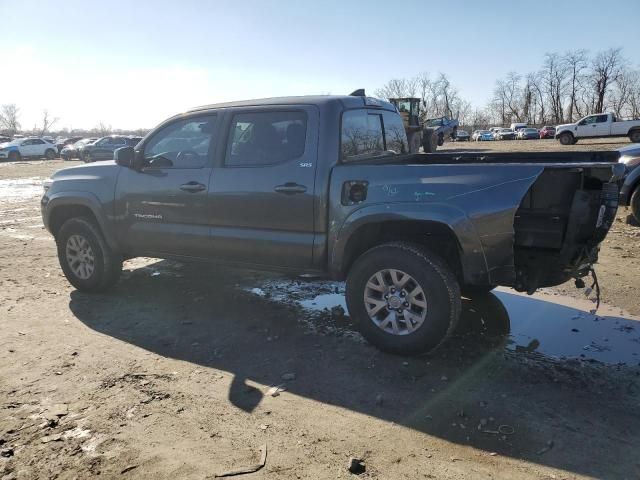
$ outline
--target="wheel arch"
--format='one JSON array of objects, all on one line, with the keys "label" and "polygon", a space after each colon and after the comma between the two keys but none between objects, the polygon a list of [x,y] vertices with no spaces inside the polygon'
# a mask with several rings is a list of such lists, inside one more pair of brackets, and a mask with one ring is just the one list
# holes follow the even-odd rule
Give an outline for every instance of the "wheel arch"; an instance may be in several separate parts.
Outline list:
[{"label": "wheel arch", "polygon": [[119,250],[115,237],[111,233],[101,206],[96,197],[92,194],[88,192],[73,192],[62,195],[58,195],[48,198],[45,205],[43,198],[43,220],[46,228],[55,238],[60,228],[68,219],[81,216],[90,218],[95,221],[109,246],[116,251]]},{"label": "wheel arch", "polygon": [[453,207],[433,204],[427,213],[418,206],[408,205],[404,210],[395,208],[393,213],[389,213],[384,206],[373,206],[356,211],[345,221],[342,227],[330,240],[329,267],[331,276],[335,278],[345,278],[354,262],[361,254],[377,245],[394,241],[403,241],[421,245],[426,247],[443,258],[453,270],[461,283],[483,284],[489,280],[483,249],[474,227],[464,213]]}]

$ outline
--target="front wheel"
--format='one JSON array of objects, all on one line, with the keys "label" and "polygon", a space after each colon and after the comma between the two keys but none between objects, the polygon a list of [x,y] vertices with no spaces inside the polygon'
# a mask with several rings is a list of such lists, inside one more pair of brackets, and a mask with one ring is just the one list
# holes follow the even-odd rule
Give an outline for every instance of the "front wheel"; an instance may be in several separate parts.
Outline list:
[{"label": "front wheel", "polygon": [[574,136],[569,133],[562,133],[558,138],[559,142],[563,145],[572,145],[574,142]]},{"label": "front wheel", "polygon": [[76,217],[68,220],[63,224],[56,236],[57,252],[60,265],[68,281],[79,290],[87,292],[101,292],[110,288],[118,281],[122,268],[122,258],[108,246],[98,226],[91,219],[83,217]]},{"label": "front wheel", "polygon": [[8,160],[12,162],[19,161],[21,160],[21,156],[19,152],[13,151],[11,152],[10,152],[8,156]]},{"label": "front wheel", "polygon": [[635,130],[637,131],[630,132],[629,137],[630,141],[633,143],[640,143],[640,130]]},{"label": "front wheel", "polygon": [[384,244],[373,248],[357,259],[348,275],[346,285],[346,300],[351,317],[359,330],[367,340],[382,351],[403,355],[412,355],[426,352],[438,346],[455,330],[461,311],[460,289],[455,276],[447,264],[438,256],[418,245],[400,242]]},{"label": "front wheel", "polygon": [[424,153],[434,153],[437,149],[437,145],[432,131],[425,129],[422,134],[422,145]]}]

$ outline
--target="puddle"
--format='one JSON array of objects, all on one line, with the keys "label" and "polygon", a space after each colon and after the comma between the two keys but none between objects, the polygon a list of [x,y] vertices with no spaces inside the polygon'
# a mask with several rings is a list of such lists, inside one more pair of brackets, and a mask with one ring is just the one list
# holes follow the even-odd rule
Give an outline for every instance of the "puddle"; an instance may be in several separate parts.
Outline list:
[{"label": "puddle", "polygon": [[[527,296],[508,289],[498,289],[483,300],[463,300],[463,311],[460,329],[473,336],[473,332],[506,335],[505,348],[512,351],[533,352],[556,358],[580,358],[597,360],[606,363],[640,364],[640,320],[607,305],[602,305],[597,314],[588,313],[595,306],[587,300],[581,301],[566,297],[544,293]],[[321,333],[335,333],[363,340],[342,317],[341,310],[347,312],[343,283],[322,281],[314,282],[298,280],[266,282],[258,287],[246,289],[250,293],[272,301],[299,305],[310,314],[301,320],[308,329]]]},{"label": "puddle", "polygon": [[0,201],[7,200],[21,200],[41,197],[43,193],[43,183],[46,178],[38,177],[29,177],[31,178],[9,179],[0,180]]},{"label": "puddle", "polygon": [[322,294],[311,299],[299,301],[300,304],[303,308],[311,310],[330,310],[335,307],[338,306],[342,307],[346,312],[347,310],[346,301],[343,293],[332,293],[330,294]]},{"label": "puddle", "polygon": [[608,363],[640,364],[640,321],[629,315],[621,315],[619,310],[605,305],[595,314],[588,313],[594,305],[587,301],[581,302],[564,297],[540,294],[530,297],[498,290],[495,294],[505,307],[510,320],[510,344],[506,347],[514,350],[529,349],[552,357],[585,358],[593,359]]}]

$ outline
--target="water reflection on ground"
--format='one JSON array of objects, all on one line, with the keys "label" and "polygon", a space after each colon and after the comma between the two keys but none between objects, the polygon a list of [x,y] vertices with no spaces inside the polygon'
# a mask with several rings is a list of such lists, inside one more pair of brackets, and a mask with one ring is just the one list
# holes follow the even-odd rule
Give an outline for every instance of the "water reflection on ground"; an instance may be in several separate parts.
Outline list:
[{"label": "water reflection on ground", "polygon": [[[584,358],[610,363],[640,364],[640,320],[604,304],[596,314],[589,313],[594,304],[586,300],[582,301],[547,293],[538,293],[532,296],[519,294],[507,289],[498,289],[490,295],[472,300],[464,299],[459,332],[472,337],[474,333],[496,336],[506,336],[505,348],[514,351],[535,352],[555,358]],[[337,282],[306,282],[301,280],[287,281],[272,281],[248,290],[253,293],[275,302],[295,303],[310,313],[325,312],[331,320],[347,310],[344,295],[344,284]],[[313,326],[318,317],[311,317],[303,320],[308,326]],[[336,329],[346,327],[338,325]]]}]

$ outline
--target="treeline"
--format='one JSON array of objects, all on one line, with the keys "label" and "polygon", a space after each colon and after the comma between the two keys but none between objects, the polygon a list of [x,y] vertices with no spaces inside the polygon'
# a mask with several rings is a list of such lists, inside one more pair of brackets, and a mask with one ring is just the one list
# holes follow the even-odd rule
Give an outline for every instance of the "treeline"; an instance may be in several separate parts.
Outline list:
[{"label": "treeline", "polygon": [[496,81],[491,101],[484,107],[474,107],[461,96],[446,74],[439,74],[434,80],[425,72],[411,79],[393,79],[376,91],[376,95],[386,98],[401,97],[420,97],[423,101],[423,114],[425,118],[444,116],[457,117],[463,125],[475,128],[484,128],[491,125],[508,125],[513,122],[525,122],[531,125],[559,124],[572,122],[592,113],[611,112],[620,118],[640,118],[640,71],[633,67],[620,48],[614,48],[591,55],[586,50],[577,50],[564,53],[546,53],[541,69],[526,74],[511,72],[505,77]]},{"label": "treeline", "polygon": [[19,133],[26,135],[43,136],[45,135],[69,137],[73,136],[92,137],[101,137],[114,134],[144,136],[150,129],[137,129],[131,130],[115,129],[103,122],[99,122],[96,126],[91,129],[71,129],[67,128],[59,129],[54,128],[58,121],[58,117],[53,117],[49,111],[45,109],[42,113],[41,121],[35,125],[30,129],[23,129],[20,120],[20,109],[14,104],[5,104],[0,107],[0,134],[10,136]]}]

